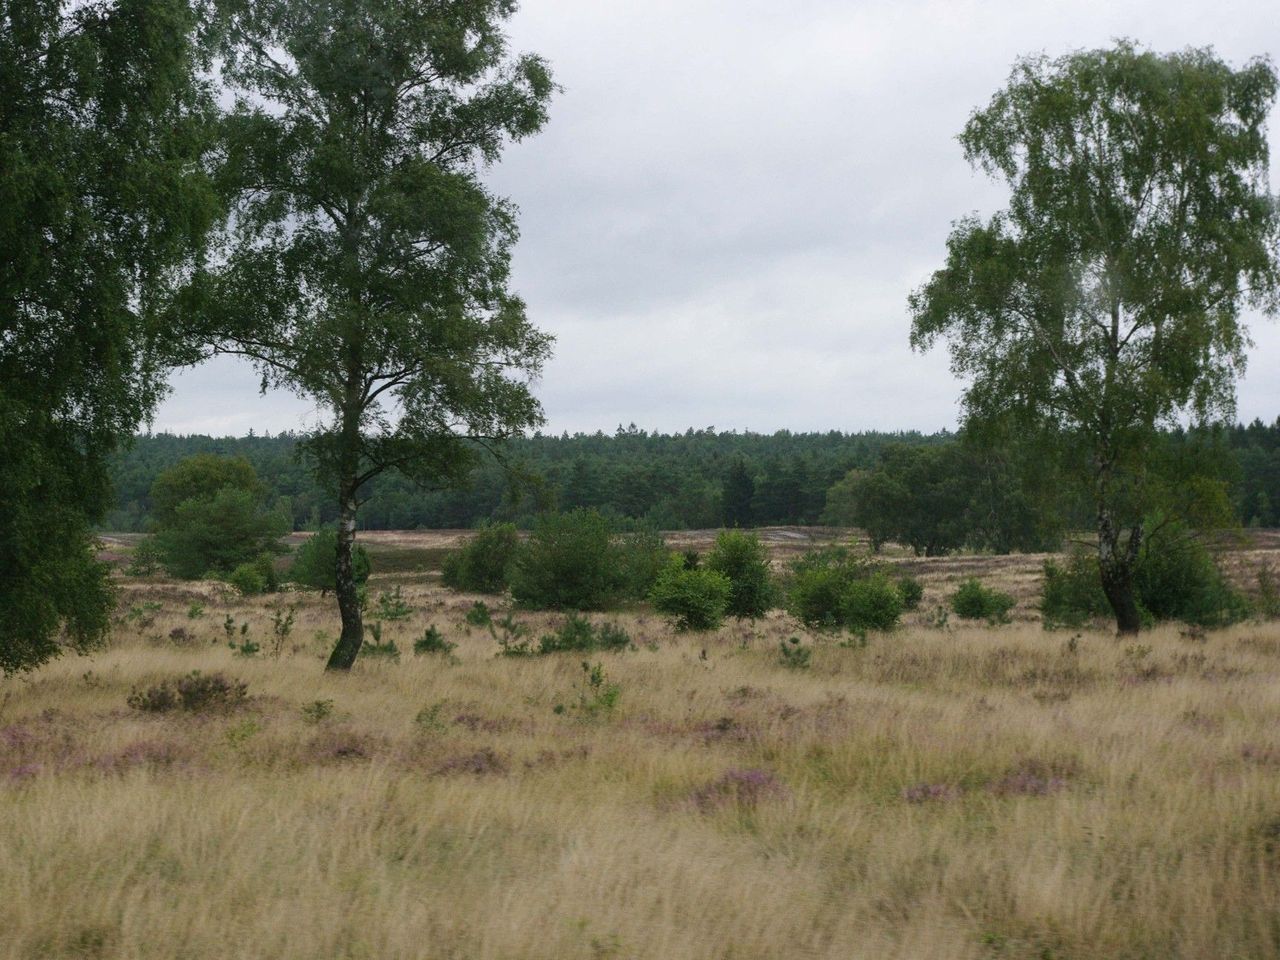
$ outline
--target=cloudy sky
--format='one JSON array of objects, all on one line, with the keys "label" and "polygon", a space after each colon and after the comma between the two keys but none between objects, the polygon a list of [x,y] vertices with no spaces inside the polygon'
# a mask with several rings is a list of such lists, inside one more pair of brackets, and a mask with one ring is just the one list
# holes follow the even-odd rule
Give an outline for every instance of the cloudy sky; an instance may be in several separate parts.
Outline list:
[{"label": "cloudy sky", "polygon": [[[1055,2],[1032,0],[525,0],[510,29],[514,47],[547,56],[563,89],[544,133],[510,149],[489,180],[523,211],[513,276],[536,324],[558,337],[555,355],[538,387],[551,431],[607,430],[632,422],[647,429],[937,429],[955,425],[960,384],[950,376],[944,348],[918,356],[908,348],[907,294],[941,264],[950,223],[969,212],[992,212],[1004,201],[999,187],[967,167],[955,138],[973,109],[990,99],[1019,55],[1101,46],[1126,36],[1159,51],[1209,44],[1235,65],[1262,53],[1280,60],[1280,16],[1274,0]],[[153,429],[224,434],[307,427],[318,413],[287,394],[259,395],[253,370],[225,358],[177,377]],[[1280,416],[1280,322],[1254,319],[1250,370],[1238,393],[1242,419]],[[1272,188],[1280,187],[1280,119],[1272,120]]]}]

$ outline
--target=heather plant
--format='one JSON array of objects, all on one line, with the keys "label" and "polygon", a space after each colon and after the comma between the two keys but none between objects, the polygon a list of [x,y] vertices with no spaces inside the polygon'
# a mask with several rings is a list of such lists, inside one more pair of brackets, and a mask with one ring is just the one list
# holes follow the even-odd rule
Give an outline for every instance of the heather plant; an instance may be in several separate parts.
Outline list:
[{"label": "heather plant", "polygon": [[334,710],[334,701],[330,699],[318,699],[302,706],[301,713],[304,721],[310,724],[319,724],[330,718]]},{"label": "heather plant", "polygon": [[656,610],[671,617],[678,630],[704,631],[718,628],[723,621],[732,590],[731,581],[724,574],[708,568],[687,569],[680,557],[674,557],[658,577],[650,593],[650,600]]},{"label": "heather plant", "polygon": [[984,586],[977,578],[970,578],[962,582],[949,601],[952,612],[963,619],[982,619],[992,624],[1009,622],[1009,614],[1016,602],[1012,595]]},{"label": "heather plant", "polygon": [[773,606],[775,595],[772,583],[767,551],[756,534],[734,530],[721,532],[706,560],[707,568],[723,575],[729,580],[730,590],[726,613],[740,619],[761,617]]},{"label": "heather plant", "polygon": [[247,698],[247,684],[219,673],[202,674],[197,670],[187,675],[173,680],[164,681],[144,689],[134,689],[127,698],[128,705],[137,710],[156,713],[171,711],[177,709],[192,712],[231,708],[241,705]]},{"label": "heather plant", "polygon": [[509,587],[512,567],[519,545],[519,536],[513,524],[496,524],[481,527],[469,542],[446,557],[443,564],[442,579],[444,585],[456,590],[490,594],[500,594]]}]

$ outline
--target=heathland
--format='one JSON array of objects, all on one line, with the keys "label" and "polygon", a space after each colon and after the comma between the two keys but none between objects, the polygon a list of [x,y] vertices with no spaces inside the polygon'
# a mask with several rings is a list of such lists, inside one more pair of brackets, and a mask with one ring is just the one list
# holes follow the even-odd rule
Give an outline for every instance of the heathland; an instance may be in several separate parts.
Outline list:
[{"label": "heathland", "polygon": [[[1042,556],[889,558],[924,582],[924,602],[896,629],[867,639],[810,632],[780,611],[703,634],[679,633],[644,605],[590,617],[625,629],[631,644],[609,652],[502,657],[500,641],[520,624],[537,637],[565,618],[442,588],[439,559],[463,534],[366,535],[375,569],[368,589],[395,613],[378,627],[383,656],[367,649],[348,674],[322,669],[339,624],[331,601],[300,591],[244,598],[217,582],[126,578],[108,646],[0,681],[0,954],[5,957],[190,958],[737,958],[1269,958],[1280,954],[1280,624],[1250,620],[1216,632],[1168,625],[1119,641],[1110,629],[1045,631],[1033,609]],[[959,581],[975,574],[1018,597],[1011,624],[965,624],[940,609]],[[1276,536],[1256,533],[1225,555],[1227,570],[1277,569]],[[776,564],[822,532],[765,531]],[[705,548],[701,534],[684,534],[672,546]]]}]

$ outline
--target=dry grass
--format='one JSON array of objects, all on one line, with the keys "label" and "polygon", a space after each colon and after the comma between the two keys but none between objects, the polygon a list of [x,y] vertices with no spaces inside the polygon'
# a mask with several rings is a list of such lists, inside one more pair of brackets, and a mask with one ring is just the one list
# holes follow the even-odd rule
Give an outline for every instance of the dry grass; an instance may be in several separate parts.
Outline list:
[{"label": "dry grass", "polygon": [[[1270,958],[1280,955],[1280,625],[1247,625],[1197,638],[1167,627],[1128,644],[1099,633],[1047,633],[1025,619],[1007,627],[931,629],[917,621],[860,649],[813,636],[812,667],[795,671],[779,663],[778,644],[799,629],[782,615],[705,636],[676,636],[645,612],[619,614],[638,649],[591,657],[622,690],[615,710],[580,711],[581,657],[502,659],[489,632],[463,624],[471,598],[397,575],[416,611],[408,624],[386,628],[404,652],[400,662],[363,660],[349,676],[324,675],[321,660],[338,626],[327,601],[296,595],[247,603],[207,585],[130,585],[113,645],[90,659],[67,658],[29,677],[0,681],[0,956],[7,958],[636,958],[863,958],[915,960],[981,958]],[[130,690],[193,671],[221,671],[247,682],[250,702],[226,712],[146,714],[125,706]],[[222,626],[227,615],[268,647],[272,603],[301,602],[280,658],[233,656]],[[412,638],[432,622],[459,646],[451,658],[411,655]],[[926,609],[968,570],[930,567]],[[997,571],[1008,587],[1037,566],[1034,560]],[[540,632],[557,618],[517,613]]]}]

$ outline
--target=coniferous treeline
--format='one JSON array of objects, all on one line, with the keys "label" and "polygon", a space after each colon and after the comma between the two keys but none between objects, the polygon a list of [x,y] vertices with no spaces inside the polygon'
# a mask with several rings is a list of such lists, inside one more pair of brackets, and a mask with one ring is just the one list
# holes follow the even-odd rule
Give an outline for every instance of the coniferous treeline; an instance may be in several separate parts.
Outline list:
[{"label": "coniferous treeline", "polygon": [[[840,487],[829,501],[828,493],[851,472],[874,470],[886,450],[896,445],[944,444],[956,440],[951,433],[739,433],[703,429],[674,434],[651,433],[631,426],[610,434],[538,435],[509,442],[504,452],[505,466],[490,460],[475,470],[466,488],[428,491],[395,476],[379,478],[361,512],[362,529],[467,528],[487,520],[512,520],[523,524],[544,510],[589,507],[670,529],[840,522]],[[150,486],[160,471],[187,457],[206,452],[243,457],[251,463],[280,510],[290,516],[296,530],[333,522],[335,506],[296,452],[300,437],[290,434],[228,438],[159,434],[141,437],[117,459],[114,470],[117,505],[105,522],[107,530],[144,530],[151,513]],[[1280,421],[1268,425],[1258,421],[1218,432],[1216,473],[1228,482],[1230,499],[1242,525],[1273,526],[1280,522]]]}]

